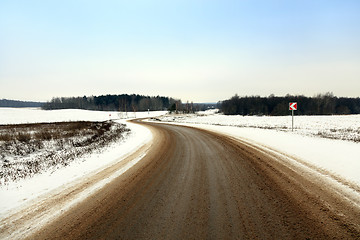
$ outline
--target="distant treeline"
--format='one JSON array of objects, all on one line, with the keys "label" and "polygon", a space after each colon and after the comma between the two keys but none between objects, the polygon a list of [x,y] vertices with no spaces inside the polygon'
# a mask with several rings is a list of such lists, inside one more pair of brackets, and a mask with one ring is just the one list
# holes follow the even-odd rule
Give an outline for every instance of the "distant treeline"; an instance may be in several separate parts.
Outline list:
[{"label": "distant treeline", "polygon": [[43,102],[39,102],[23,101],[14,100],[0,99],[0,107],[9,107],[16,108],[33,107],[40,107],[44,104]]},{"label": "distant treeline", "polygon": [[220,108],[223,113],[227,115],[272,115],[277,116],[289,114],[289,102],[297,102],[298,106],[297,115],[321,115],[344,114],[360,114],[360,98],[352,98],[336,97],[331,93],[327,93],[325,94],[319,94],[315,97],[295,96],[287,95],[284,97],[277,97],[273,95],[266,97],[253,96],[247,97],[240,97],[237,95],[233,96],[231,99],[221,102]]},{"label": "distant treeline", "polygon": [[125,112],[140,111],[145,111],[149,110],[153,111],[162,110],[167,110],[178,101],[172,98],[166,97],[156,96],[154,97],[131,94],[133,95],[123,94],[121,95],[110,95],[75,97],[61,97],[54,98],[50,101],[44,104],[42,108],[46,110],[59,109],[81,109],[90,110],[113,111],[121,111]]}]

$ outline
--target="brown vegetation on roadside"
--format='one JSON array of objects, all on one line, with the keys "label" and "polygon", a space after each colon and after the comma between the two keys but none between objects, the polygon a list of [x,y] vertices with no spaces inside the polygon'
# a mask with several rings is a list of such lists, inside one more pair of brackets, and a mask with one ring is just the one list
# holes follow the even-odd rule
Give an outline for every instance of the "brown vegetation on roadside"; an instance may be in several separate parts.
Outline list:
[{"label": "brown vegetation on roadside", "polygon": [[82,121],[78,122],[40,123],[30,124],[0,125],[0,186],[13,181],[32,176],[38,173],[54,168],[65,166],[77,158],[86,154],[101,150],[110,143],[123,137],[129,130],[124,125],[110,121],[100,122],[95,122]]}]

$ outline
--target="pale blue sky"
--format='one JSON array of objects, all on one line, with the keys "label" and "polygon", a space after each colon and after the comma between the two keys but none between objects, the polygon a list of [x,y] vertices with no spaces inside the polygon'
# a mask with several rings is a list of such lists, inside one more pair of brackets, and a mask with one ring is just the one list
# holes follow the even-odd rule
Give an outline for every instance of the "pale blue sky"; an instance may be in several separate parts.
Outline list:
[{"label": "pale blue sky", "polygon": [[234,1],[216,0],[110,1],[69,0],[54,1],[41,0],[0,0],[0,98],[47,101],[56,96],[72,96],[131,93],[169,96],[196,102],[206,102],[228,99],[236,93],[240,95],[268,95],[303,94],[309,96],[330,91],[339,96],[360,97],[360,1],[336,0],[271,1],[241,0]]}]

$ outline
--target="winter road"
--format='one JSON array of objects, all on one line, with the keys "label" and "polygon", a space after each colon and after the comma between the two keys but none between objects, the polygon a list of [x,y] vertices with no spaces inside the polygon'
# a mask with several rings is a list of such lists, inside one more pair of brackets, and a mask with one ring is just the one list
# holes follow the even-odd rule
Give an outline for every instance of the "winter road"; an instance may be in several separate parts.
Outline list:
[{"label": "winter road", "polygon": [[31,235],[28,239],[360,239],[360,222],[359,199],[352,199],[312,174],[304,170],[300,170],[291,162],[279,159],[272,153],[255,146],[222,135],[188,127],[151,123],[141,123],[150,128],[155,136],[150,150],[140,162],[106,186]]}]

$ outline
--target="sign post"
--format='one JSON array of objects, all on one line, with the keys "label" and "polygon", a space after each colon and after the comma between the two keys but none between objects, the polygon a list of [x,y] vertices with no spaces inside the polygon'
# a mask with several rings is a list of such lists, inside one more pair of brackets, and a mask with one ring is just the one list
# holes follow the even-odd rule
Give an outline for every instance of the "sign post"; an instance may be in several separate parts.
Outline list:
[{"label": "sign post", "polygon": [[289,105],[289,110],[293,111],[292,112],[292,132],[294,128],[294,110],[297,110],[297,102],[290,102]]}]

